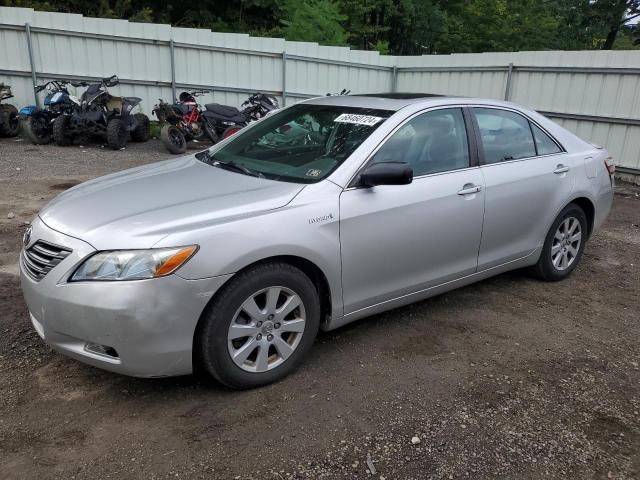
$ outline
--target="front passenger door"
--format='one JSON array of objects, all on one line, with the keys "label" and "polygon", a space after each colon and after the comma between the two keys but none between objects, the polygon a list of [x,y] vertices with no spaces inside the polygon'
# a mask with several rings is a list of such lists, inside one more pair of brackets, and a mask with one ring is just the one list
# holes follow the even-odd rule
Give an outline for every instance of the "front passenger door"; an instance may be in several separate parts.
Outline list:
[{"label": "front passenger door", "polygon": [[415,172],[413,182],[408,185],[381,185],[370,188],[348,188],[340,196],[340,238],[341,244],[344,310],[347,315],[372,305],[432,287],[476,272],[483,218],[484,201],[483,178],[478,167],[474,165],[475,149],[470,147],[467,125],[462,108],[443,108],[416,115],[396,130],[374,154],[369,162],[401,161],[409,163]]}]

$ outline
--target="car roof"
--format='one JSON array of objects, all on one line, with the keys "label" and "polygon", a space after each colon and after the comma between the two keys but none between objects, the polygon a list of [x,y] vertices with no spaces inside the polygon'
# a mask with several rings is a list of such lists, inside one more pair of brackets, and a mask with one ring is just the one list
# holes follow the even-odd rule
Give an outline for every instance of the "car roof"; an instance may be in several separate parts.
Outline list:
[{"label": "car roof", "polygon": [[421,104],[425,106],[432,106],[456,104],[483,104],[514,107],[511,103],[493,99],[484,99],[459,96],[454,96],[426,93],[373,93],[371,94],[341,95],[333,95],[322,97],[316,97],[305,101],[304,103],[356,107],[381,109],[384,110],[397,111],[407,106],[415,104]]}]

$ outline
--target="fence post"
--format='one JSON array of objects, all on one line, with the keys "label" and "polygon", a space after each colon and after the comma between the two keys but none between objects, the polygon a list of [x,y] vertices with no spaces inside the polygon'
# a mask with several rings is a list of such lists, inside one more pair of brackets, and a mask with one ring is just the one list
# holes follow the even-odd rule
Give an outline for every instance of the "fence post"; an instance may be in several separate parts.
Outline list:
[{"label": "fence post", "polygon": [[510,100],[511,94],[512,79],[513,73],[514,64],[509,62],[507,74],[507,78],[505,90],[504,99],[506,101]]},{"label": "fence post", "polygon": [[398,68],[397,66],[393,66],[392,73],[391,92],[395,93],[397,89],[397,82]]},{"label": "fence post", "polygon": [[175,61],[174,42],[172,37],[169,42],[170,52],[171,79],[171,83],[173,102],[177,101],[176,91],[175,70]]},{"label": "fence post", "polygon": [[286,72],[287,56],[286,51],[283,51],[282,54],[282,107],[286,107]]},{"label": "fence post", "polygon": [[35,90],[37,85],[37,80],[36,71],[33,53],[32,41],[30,25],[29,23],[25,23],[25,29],[27,40],[28,51],[31,71],[32,83],[34,95],[35,103],[36,106],[39,106],[39,102],[37,94]]}]

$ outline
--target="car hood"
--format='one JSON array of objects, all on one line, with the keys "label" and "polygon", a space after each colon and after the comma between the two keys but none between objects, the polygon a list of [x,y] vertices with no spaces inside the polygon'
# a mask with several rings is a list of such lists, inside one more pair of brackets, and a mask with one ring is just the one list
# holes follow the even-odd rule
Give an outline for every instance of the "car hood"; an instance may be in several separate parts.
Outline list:
[{"label": "car hood", "polygon": [[39,215],[43,222],[52,229],[88,242],[97,249],[149,248],[166,236],[172,233],[193,230],[220,222],[228,222],[284,206],[294,198],[305,185],[263,179],[225,170],[204,163],[191,156],[155,163],[98,178],[76,186],[62,193],[45,206]]}]

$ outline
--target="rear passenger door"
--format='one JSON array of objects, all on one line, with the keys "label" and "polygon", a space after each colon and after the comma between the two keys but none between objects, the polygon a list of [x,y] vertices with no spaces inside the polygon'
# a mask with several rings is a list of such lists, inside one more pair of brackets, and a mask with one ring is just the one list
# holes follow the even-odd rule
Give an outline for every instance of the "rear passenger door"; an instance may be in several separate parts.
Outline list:
[{"label": "rear passenger door", "polygon": [[472,109],[476,131],[479,139],[480,168],[484,176],[485,190],[485,211],[482,237],[478,261],[478,270],[480,271],[522,258],[534,252],[543,242],[548,226],[571,193],[574,181],[574,167],[572,159],[566,154],[559,143],[540,127],[516,111],[494,107],[477,107]]}]

